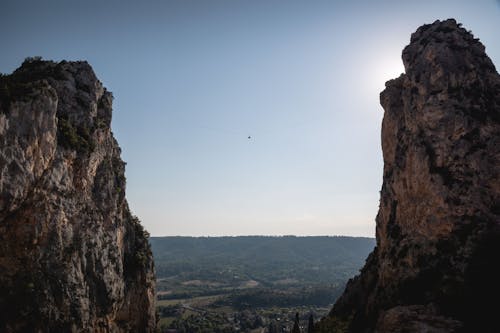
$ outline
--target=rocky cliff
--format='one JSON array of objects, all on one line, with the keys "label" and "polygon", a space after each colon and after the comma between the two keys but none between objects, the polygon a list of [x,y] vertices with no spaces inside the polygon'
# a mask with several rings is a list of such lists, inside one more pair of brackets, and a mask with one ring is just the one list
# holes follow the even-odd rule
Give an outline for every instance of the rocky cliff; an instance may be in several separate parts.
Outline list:
[{"label": "rocky cliff", "polygon": [[102,85],[87,62],[54,62],[28,59],[13,74],[0,76],[0,332],[153,332],[155,325],[153,261],[146,233],[137,219],[130,213],[125,196],[124,162],[120,159],[120,149],[110,129],[113,96]]},{"label": "rocky cliff", "polygon": [[411,37],[411,42],[403,51],[405,74],[387,83],[380,97],[385,112],[382,127],[382,141],[384,169],[379,211],[376,220],[377,245],[360,274],[349,282],[343,295],[336,303],[329,317],[322,322],[319,328],[323,331],[376,332],[499,332],[500,324],[496,318],[500,296],[500,78],[480,41],[453,20],[447,20],[420,27]]}]

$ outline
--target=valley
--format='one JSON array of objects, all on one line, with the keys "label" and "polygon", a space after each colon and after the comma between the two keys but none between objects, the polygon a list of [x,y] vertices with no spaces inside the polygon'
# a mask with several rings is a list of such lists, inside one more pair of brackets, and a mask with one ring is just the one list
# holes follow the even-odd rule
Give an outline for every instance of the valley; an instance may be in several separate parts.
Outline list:
[{"label": "valley", "polygon": [[357,237],[302,237],[288,236],[280,237],[246,236],[242,237],[154,237],[150,239],[155,259],[157,275],[157,308],[160,318],[159,325],[162,332],[273,332],[288,331],[293,325],[296,313],[299,313],[300,323],[306,331],[310,314],[316,320],[326,315],[334,302],[342,292],[348,279],[356,274],[374,245],[374,239]]}]

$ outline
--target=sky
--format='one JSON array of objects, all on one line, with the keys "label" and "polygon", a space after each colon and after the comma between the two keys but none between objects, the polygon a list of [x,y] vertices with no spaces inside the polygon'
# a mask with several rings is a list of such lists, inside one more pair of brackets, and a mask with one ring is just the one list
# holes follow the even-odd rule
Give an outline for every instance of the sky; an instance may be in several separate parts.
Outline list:
[{"label": "sky", "polygon": [[226,0],[82,1],[0,0],[0,72],[11,73],[28,55],[53,60],[87,60],[105,86],[114,93],[113,131],[122,149],[122,158],[126,161],[127,197],[131,209],[153,236],[178,235],[209,236],[228,235],[329,235],[374,236],[383,168],[380,135],[383,112],[378,99],[386,81],[399,76],[404,71],[400,53],[418,26],[440,19],[455,18],[484,43],[488,54],[496,65],[500,63],[500,2],[495,0],[390,1],[348,0]]}]

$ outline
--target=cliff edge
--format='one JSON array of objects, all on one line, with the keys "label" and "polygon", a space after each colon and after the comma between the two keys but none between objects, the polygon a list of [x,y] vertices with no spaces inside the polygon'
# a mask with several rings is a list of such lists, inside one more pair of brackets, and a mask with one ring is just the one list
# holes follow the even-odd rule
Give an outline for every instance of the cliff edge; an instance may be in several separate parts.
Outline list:
[{"label": "cliff edge", "polygon": [[12,75],[0,75],[0,332],[152,332],[155,328],[154,287],[155,283],[153,260],[146,233],[137,219],[130,213],[125,196],[124,162],[120,159],[120,149],[110,129],[112,109],[112,96],[96,77],[90,65],[85,62],[52,62],[34,58],[26,60]]},{"label": "cliff edge", "polygon": [[500,295],[500,77],[481,43],[452,19],[422,26],[411,37],[411,42],[403,51],[405,74],[387,83],[379,98],[385,111],[382,127],[382,141],[384,169],[379,211],[376,220],[376,247],[359,275],[350,281],[328,317],[317,327],[322,332],[498,332],[497,304]]}]

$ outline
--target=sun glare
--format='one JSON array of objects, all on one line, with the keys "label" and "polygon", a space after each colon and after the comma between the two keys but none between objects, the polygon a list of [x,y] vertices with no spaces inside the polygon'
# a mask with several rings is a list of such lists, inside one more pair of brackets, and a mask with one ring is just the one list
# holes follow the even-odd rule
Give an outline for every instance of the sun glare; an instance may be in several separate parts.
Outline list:
[{"label": "sun glare", "polygon": [[371,69],[372,75],[370,76],[373,85],[380,91],[385,88],[385,82],[399,77],[404,71],[404,67],[402,61],[399,57],[389,56],[385,55],[385,56],[377,58],[373,65]]}]

